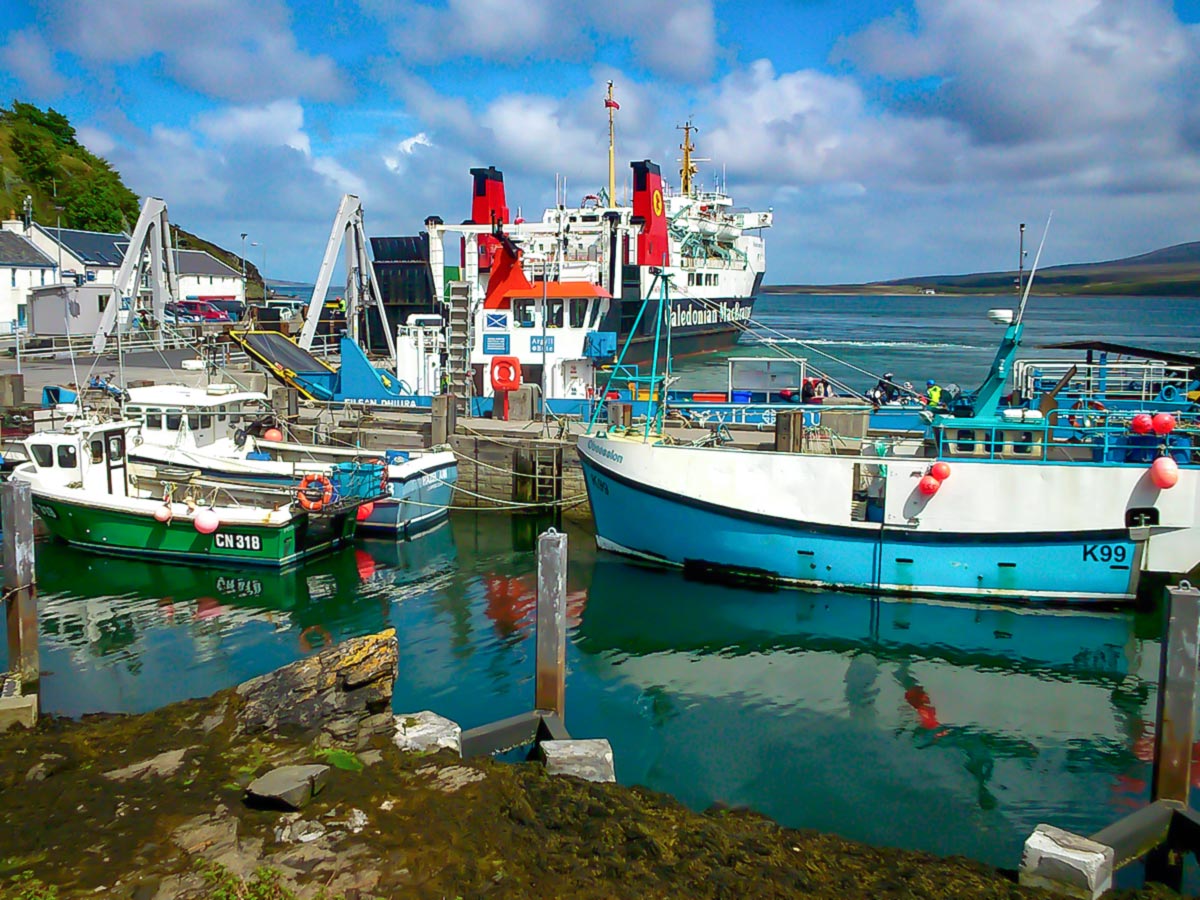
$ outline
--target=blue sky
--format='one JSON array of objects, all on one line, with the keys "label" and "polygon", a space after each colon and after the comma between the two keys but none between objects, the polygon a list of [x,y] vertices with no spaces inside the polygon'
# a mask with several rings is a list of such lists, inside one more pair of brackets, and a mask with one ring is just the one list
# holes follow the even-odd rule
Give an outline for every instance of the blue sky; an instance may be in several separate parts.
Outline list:
[{"label": "blue sky", "polygon": [[0,30],[0,96],[50,105],[70,116],[86,146],[110,160],[134,191],[166,199],[171,220],[237,252],[248,231],[248,255],[275,277],[312,282],[342,193],[360,194],[371,234],[415,234],[429,214],[460,222],[470,211],[470,166],[495,165],[505,172],[510,207],[536,218],[554,198],[555,175],[565,176],[572,202],[606,183],[605,81],[617,82],[619,178],[627,176],[629,160],[650,157],[677,179],[678,125],[691,115],[698,128],[701,180],[710,184],[722,170],[738,205],[774,209],[776,225],[768,235],[768,282],[844,282],[1005,268],[1014,264],[1017,223],[1028,222],[1036,236],[1050,211],[1055,213],[1042,264],[1111,259],[1200,238],[1200,0],[856,0],[770,0],[754,3],[713,0],[326,0],[158,0],[5,0]]}]

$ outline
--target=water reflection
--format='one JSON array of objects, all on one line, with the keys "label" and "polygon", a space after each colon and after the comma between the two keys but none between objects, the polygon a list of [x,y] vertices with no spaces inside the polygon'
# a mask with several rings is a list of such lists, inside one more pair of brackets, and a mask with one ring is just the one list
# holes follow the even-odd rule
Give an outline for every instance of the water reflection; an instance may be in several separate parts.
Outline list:
[{"label": "water reflection", "polygon": [[677,576],[601,557],[594,566],[587,607],[575,638],[583,669],[604,686],[614,708],[637,708],[638,722],[623,714],[636,746],[617,755],[619,777],[673,792],[695,807],[716,801],[754,806],[791,825],[820,828],[879,843],[900,844],[1013,864],[1024,836],[1041,820],[1089,833],[1121,815],[1128,800],[1145,803],[1145,719],[1152,719],[1158,655],[1154,614],[1076,612],[919,601],[887,601],[835,593],[755,592],[689,582]]}]

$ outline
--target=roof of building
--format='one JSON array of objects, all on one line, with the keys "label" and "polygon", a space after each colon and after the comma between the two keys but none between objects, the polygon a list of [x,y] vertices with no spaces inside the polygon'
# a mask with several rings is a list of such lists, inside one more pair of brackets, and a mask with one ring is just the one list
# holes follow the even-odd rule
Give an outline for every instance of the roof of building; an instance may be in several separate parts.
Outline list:
[{"label": "roof of building", "polygon": [[22,235],[4,230],[0,230],[0,265],[5,266],[35,268],[45,268],[54,266],[54,262]]},{"label": "roof of building", "polygon": [[39,224],[34,224],[40,231],[52,240],[57,240],[76,257],[89,265],[119,267],[130,239],[128,235],[69,229],[50,228]]},{"label": "roof of building", "polygon": [[194,250],[175,250],[176,272],[180,275],[199,275],[214,276],[226,278],[241,278],[241,273],[214,257],[206,251]]}]

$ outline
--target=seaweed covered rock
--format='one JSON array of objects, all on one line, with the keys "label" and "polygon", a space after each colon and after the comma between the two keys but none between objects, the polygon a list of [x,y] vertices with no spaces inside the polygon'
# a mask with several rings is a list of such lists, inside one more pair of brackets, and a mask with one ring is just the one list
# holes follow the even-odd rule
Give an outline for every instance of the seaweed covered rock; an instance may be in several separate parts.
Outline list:
[{"label": "seaweed covered rock", "polygon": [[236,711],[236,731],[241,734],[284,731],[307,733],[323,732],[330,742],[365,746],[375,734],[390,736],[395,729],[390,707],[398,663],[398,644],[393,628],[379,633],[351,639],[267,674],[242,683],[235,690],[241,701]]}]

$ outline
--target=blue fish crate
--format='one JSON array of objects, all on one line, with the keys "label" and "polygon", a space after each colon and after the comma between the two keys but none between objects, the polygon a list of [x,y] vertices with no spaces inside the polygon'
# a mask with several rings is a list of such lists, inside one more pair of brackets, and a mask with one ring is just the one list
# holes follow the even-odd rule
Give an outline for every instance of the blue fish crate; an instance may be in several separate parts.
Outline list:
[{"label": "blue fish crate", "polygon": [[374,499],[383,493],[382,485],[386,466],[382,463],[373,463],[343,462],[335,465],[330,476],[334,491],[334,501],[345,500],[354,500],[365,501]]}]

